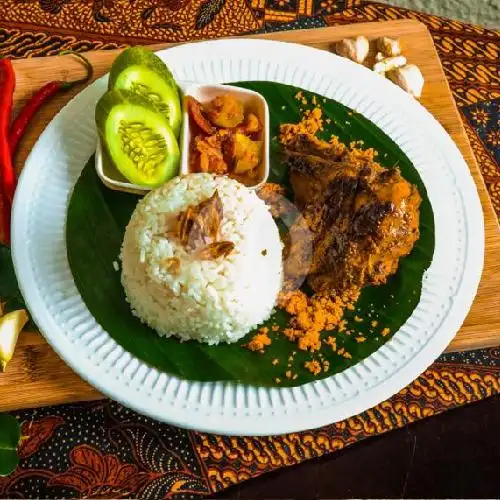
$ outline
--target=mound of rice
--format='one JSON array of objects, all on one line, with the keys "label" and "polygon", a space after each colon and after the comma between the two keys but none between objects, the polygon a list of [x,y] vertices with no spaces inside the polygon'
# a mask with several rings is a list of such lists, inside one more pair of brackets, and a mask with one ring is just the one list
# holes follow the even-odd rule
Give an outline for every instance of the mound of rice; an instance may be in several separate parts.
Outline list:
[{"label": "mound of rice", "polygon": [[[122,269],[122,282],[133,313],[161,335],[178,337],[184,340],[193,339],[210,344],[235,342],[270,316],[280,289],[282,276],[281,245],[278,229],[266,205],[256,194],[235,180],[201,173],[176,178],[145,196],[138,204],[126,229],[121,253]],[[198,260],[194,253],[184,248],[176,236],[167,236],[180,212],[211,197],[217,189],[224,208],[219,240],[234,242],[235,248],[229,255],[211,260]],[[168,271],[167,260],[175,257],[179,259],[180,266],[174,274]]]}]

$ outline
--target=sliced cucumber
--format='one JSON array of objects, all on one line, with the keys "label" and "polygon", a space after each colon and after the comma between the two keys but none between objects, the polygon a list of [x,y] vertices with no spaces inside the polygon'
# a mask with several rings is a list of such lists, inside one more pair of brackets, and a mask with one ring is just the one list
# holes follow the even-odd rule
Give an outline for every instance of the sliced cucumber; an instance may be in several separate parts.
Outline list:
[{"label": "sliced cucumber", "polygon": [[140,46],[136,46],[127,49],[119,55],[113,64],[110,72],[108,89],[124,89],[132,91],[148,99],[158,111],[167,116],[170,126],[177,138],[179,134],[182,118],[182,112],[178,89],[172,74],[163,61],[150,50]]},{"label": "sliced cucumber", "polygon": [[157,187],[173,177],[179,172],[180,154],[178,143],[166,117],[160,114],[148,100],[130,91],[116,89],[107,92],[99,101],[96,107],[95,117],[98,130],[102,141],[111,159],[118,170],[132,183],[153,188]]}]

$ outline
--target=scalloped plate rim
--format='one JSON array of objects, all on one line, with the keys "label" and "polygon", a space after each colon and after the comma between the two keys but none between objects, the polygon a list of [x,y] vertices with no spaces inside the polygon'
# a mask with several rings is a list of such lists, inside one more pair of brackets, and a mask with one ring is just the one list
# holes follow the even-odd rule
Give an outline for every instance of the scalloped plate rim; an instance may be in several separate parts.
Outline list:
[{"label": "scalloped plate rim", "polygon": [[[438,151],[454,176],[460,196],[467,196],[467,204],[462,201],[467,229],[465,236],[469,243],[466,264],[461,271],[460,293],[451,300],[450,312],[428,342],[418,348],[412,358],[384,378],[365,389],[361,387],[342,400],[335,402],[330,387],[323,395],[331,401],[318,400],[315,407],[287,404],[265,407],[259,412],[255,403],[263,392],[268,399],[278,394],[289,397],[296,396],[302,391],[313,391],[312,386],[320,387],[324,381],[307,384],[291,390],[255,388],[235,385],[232,394],[237,401],[239,390],[246,391],[245,398],[256,400],[244,407],[243,416],[235,409],[232,415],[225,414],[225,408],[233,403],[214,396],[205,413],[192,409],[189,404],[180,404],[174,399],[167,400],[140,392],[133,377],[129,382],[112,370],[108,373],[102,368],[97,368],[93,358],[95,353],[82,354],[66,335],[61,335],[61,325],[49,314],[40,290],[34,284],[38,276],[32,268],[31,254],[34,250],[27,224],[29,220],[28,209],[33,201],[21,202],[37,180],[29,174],[40,173],[42,153],[49,155],[43,148],[44,141],[50,141],[50,135],[68,109],[77,108],[90,93],[88,87],[60,111],[42,134],[26,162],[26,167],[21,175],[14,205],[12,238],[13,260],[20,287],[33,317],[49,342],[74,370],[102,392],[136,410],[163,421],[188,428],[234,435],[265,435],[304,430],[341,420],[358,413],[386,399],[409,383],[431,364],[451,340],[462,323],[473,301],[481,274],[484,255],[484,224],[480,202],[469,170],[457,147],[438,122],[420,105],[395,86],[380,79],[369,71],[348,61],[312,48],[279,42],[239,39],[193,43],[160,51],[159,55],[166,58],[169,63],[184,53],[193,54],[222,52],[233,54],[235,50],[248,51],[249,47],[265,61],[271,51],[283,57],[282,65],[306,55],[315,63],[324,62],[344,69],[353,86],[364,85],[352,80],[352,74],[361,77],[373,87],[380,89],[392,98],[388,109],[399,105],[412,112],[417,125],[414,129],[422,133],[427,132],[438,145]],[[177,394],[186,396],[199,383],[177,382]],[[225,398],[225,383],[202,384],[202,386],[215,385]],[[239,81],[260,78],[242,76]],[[397,334],[386,345],[394,344]],[[338,375],[346,377],[350,369]],[[174,75],[179,68],[174,63]],[[220,81],[228,80],[221,74]],[[470,240],[476,243],[471,248]],[[262,66],[259,60],[258,72]],[[310,60],[303,63],[306,67]],[[214,56],[212,63],[218,59]]]}]

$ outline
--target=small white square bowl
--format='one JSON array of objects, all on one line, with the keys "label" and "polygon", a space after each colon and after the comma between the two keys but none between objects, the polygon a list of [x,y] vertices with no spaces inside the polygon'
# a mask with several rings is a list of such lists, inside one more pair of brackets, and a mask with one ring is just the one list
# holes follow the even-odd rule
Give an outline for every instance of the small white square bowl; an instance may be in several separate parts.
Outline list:
[{"label": "small white square bowl", "polygon": [[[245,113],[252,112],[259,118],[262,128],[258,138],[263,144],[261,161],[258,173],[253,183],[247,186],[253,189],[258,187],[267,181],[269,174],[269,110],[266,100],[257,92],[229,85],[211,84],[185,84],[180,86],[184,95],[180,97],[184,102],[184,96],[191,96],[203,104],[213,100],[216,96],[231,94],[236,96],[244,105]],[[152,189],[128,182],[113,165],[98,136],[95,159],[96,172],[103,183],[110,189],[143,195]],[[181,151],[180,168],[179,175],[188,175],[189,171],[189,160],[191,136],[190,120],[183,101],[183,122],[180,137],[180,142],[179,146]]]},{"label": "small white square bowl", "polygon": [[[249,90],[229,85],[211,84],[194,84],[187,88],[185,95],[192,97],[202,104],[206,104],[219,96],[229,94],[234,96],[244,105],[245,115],[251,112],[257,116],[262,126],[257,139],[262,142],[262,156],[261,161],[258,167],[258,174],[251,184],[246,185],[250,188],[257,188],[268,180],[269,172],[269,112],[268,105],[263,96],[256,92]],[[183,118],[183,124],[181,134],[181,145],[182,151],[180,175],[185,175],[190,173],[190,146],[192,137],[190,123],[190,119],[186,107],[184,107]]]},{"label": "small white square bowl", "polygon": [[99,136],[98,134],[95,158],[95,167],[98,176],[106,187],[113,190],[126,192],[135,194],[144,195],[151,190],[151,188],[137,185],[128,181],[114,166],[106,151],[103,147]]}]

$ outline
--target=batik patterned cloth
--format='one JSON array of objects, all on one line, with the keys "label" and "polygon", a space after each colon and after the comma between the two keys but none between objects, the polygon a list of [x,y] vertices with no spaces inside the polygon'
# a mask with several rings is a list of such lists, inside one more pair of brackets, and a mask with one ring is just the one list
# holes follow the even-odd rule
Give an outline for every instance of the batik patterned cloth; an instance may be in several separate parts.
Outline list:
[{"label": "batik patterned cloth", "polygon": [[[207,495],[266,472],[344,448],[370,436],[377,435],[429,416],[500,393],[500,347],[443,355],[413,383],[377,407],[341,422],[312,431],[265,438],[226,437],[187,431],[151,420],[110,401],[27,410],[14,413],[22,423],[23,441],[20,450],[21,464],[10,476],[0,479],[0,497],[96,498],[187,498]],[[416,19],[426,24],[432,35],[496,211],[500,215],[500,137],[499,116],[500,96],[499,59],[500,37],[498,32],[378,3],[342,0],[4,0],[0,12],[0,55],[16,58],[56,54],[65,49],[84,50],[117,48],[129,44],[169,41],[179,42],[210,37],[381,20]]]}]

